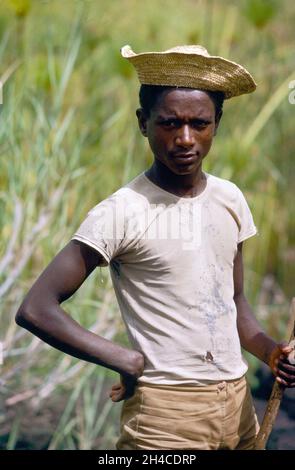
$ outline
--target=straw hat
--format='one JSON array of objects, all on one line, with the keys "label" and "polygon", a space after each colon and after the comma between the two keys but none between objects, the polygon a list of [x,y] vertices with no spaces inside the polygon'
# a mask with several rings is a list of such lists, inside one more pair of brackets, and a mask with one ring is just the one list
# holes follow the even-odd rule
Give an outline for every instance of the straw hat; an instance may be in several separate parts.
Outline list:
[{"label": "straw hat", "polygon": [[138,54],[134,53],[129,45],[127,45],[121,48],[121,55],[133,64],[137,72],[140,84],[173,86],[193,88],[214,91],[223,91],[226,99],[247,93],[253,92],[257,86],[251,74],[241,65],[218,56],[210,56],[207,50],[203,47],[199,45],[190,45],[178,46],[162,52],[147,52]]}]

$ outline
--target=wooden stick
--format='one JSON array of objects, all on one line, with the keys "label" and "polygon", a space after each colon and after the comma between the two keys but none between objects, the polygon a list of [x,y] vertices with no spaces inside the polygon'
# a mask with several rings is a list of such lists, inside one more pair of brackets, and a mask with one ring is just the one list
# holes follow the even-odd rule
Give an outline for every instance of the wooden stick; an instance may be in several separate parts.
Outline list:
[{"label": "wooden stick", "polygon": [[[270,434],[271,432],[280,406],[284,391],[284,387],[275,380],[270,398],[269,399],[263,420],[255,442],[255,450],[264,450]],[[290,342],[294,340],[295,327],[295,297],[291,300],[290,315],[290,323],[292,326],[292,332],[290,338]]]}]

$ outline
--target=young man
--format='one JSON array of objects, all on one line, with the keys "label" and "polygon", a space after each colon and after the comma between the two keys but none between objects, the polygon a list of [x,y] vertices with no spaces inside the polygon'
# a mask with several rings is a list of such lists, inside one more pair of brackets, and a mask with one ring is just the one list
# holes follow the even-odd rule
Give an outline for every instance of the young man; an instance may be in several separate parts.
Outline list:
[{"label": "young man", "polygon": [[[124,400],[121,416],[121,432],[116,449],[253,449],[258,426],[245,376],[247,365],[241,354],[241,346],[269,365],[283,386],[295,386],[295,367],[289,364],[287,357],[291,349],[282,343],[277,344],[264,333],[254,317],[243,292],[242,242],[255,234],[256,230],[249,207],[242,193],[234,183],[216,177],[202,170],[202,163],[209,151],[221,118],[223,99],[253,91],[256,86],[251,76],[242,66],[218,57],[211,57],[202,46],[184,46],[159,53],[134,54],[128,45],[121,52],[135,67],[142,85],[140,92],[141,108],[136,111],[141,132],[147,138],[154,157],[153,166],[91,209],[67,246],[59,253],[35,282],[17,313],[17,322],[60,350],[119,372],[122,380],[111,388],[110,397],[115,402]],[[110,265],[113,284],[132,349],[123,348],[84,329],[67,315],[60,305],[75,292],[96,267]]]}]

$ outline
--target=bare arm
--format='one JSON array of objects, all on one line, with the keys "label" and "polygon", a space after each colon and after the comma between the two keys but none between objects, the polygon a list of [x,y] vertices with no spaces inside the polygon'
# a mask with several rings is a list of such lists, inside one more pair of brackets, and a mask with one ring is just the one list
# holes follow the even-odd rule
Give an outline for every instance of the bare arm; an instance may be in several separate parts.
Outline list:
[{"label": "bare arm", "polygon": [[276,379],[285,386],[295,386],[295,368],[288,363],[286,357],[291,350],[285,343],[277,343],[265,333],[256,319],[248,302],[244,294],[243,283],[243,270],[242,243],[239,243],[238,250],[234,262],[234,299],[237,309],[237,326],[242,347],[249,352],[271,367],[274,374],[281,376]]},{"label": "bare arm", "polygon": [[78,358],[101,365],[118,372],[128,379],[136,379],[141,375],[143,368],[143,356],[140,352],[123,347],[93,333],[84,328],[73,319],[61,308],[60,304],[73,295],[95,268],[101,264],[102,258],[97,251],[73,239],[61,250],[34,283],[17,312],[16,319],[17,324],[27,329],[49,344],[62,351]]},{"label": "bare arm", "polygon": [[238,251],[234,263],[234,299],[237,309],[237,320],[238,330],[242,347],[267,364],[269,363],[270,355],[276,344],[272,339],[267,336],[256,319],[250,306],[244,294],[243,283],[243,270],[242,247],[242,243],[238,245]]}]

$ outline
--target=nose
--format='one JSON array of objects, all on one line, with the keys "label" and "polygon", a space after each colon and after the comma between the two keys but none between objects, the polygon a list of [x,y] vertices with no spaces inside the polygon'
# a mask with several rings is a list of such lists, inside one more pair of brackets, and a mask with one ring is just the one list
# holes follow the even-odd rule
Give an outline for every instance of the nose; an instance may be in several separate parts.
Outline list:
[{"label": "nose", "polygon": [[188,124],[185,124],[179,128],[175,141],[175,144],[180,147],[187,148],[188,148],[192,147],[195,143],[194,134],[192,130]]}]

